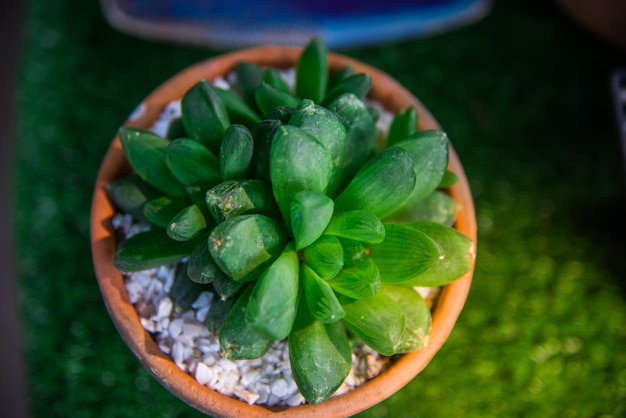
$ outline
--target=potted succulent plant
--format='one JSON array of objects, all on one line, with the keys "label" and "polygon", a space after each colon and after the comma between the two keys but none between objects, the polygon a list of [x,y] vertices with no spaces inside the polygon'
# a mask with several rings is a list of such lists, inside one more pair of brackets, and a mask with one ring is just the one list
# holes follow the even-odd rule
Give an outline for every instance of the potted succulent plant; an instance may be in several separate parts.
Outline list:
[{"label": "potted succulent plant", "polygon": [[[304,48],[268,47],[234,52],[187,69],[152,93],[119,131],[100,169],[92,206],[92,249],[97,277],[107,308],[122,337],[146,367],[171,391],[196,408],[216,416],[245,416],[290,415],[343,416],[361,411],[392,394],[422,370],[442,344],[455,323],[467,295],[473,269],[476,233],[472,200],[462,167],[446,136],[422,104],[383,73],[351,59],[327,52],[321,40],[315,38]],[[242,366],[242,360],[260,358],[281,341],[292,378],[303,404],[268,402],[255,406],[258,394],[217,391],[207,387],[212,362],[197,362],[181,371],[180,348],[158,344],[142,311],[184,311],[202,295],[212,301],[200,317],[207,330],[197,331],[196,336],[214,335],[222,357]],[[168,268],[163,277],[165,298],[146,308],[132,298],[126,280],[132,272],[154,271]],[[333,396],[353,370],[356,345],[384,360],[380,375],[339,396]],[[126,214],[136,232],[122,231],[115,215]],[[174,323],[185,325],[183,313],[177,322],[168,317],[164,332],[171,341]],[[417,288],[438,288],[437,296],[422,297]],[[174,112],[168,117],[164,109],[173,104]],[[291,69],[292,81],[280,71]]]}]

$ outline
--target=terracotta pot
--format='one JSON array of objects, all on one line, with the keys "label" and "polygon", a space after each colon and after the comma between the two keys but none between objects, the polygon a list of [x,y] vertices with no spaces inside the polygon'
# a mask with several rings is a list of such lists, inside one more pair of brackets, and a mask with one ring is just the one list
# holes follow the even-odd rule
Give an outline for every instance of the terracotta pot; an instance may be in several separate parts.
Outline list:
[{"label": "terracotta pot", "polygon": [[[295,417],[340,417],[355,414],[380,402],[395,393],[422,371],[447,339],[462,309],[469,291],[473,270],[443,289],[433,309],[433,321],[430,345],[416,352],[400,356],[386,371],[357,389],[343,395],[334,397],[318,405],[307,404],[295,407],[272,408],[255,405],[251,406],[245,402],[225,396],[198,383],[195,379],[178,368],[170,358],[161,352],[153,338],[141,325],[137,314],[128,297],[121,273],[111,265],[116,247],[116,238],[111,223],[115,210],[106,193],[105,186],[112,181],[127,174],[130,169],[122,150],[119,138],[115,137],[99,170],[92,203],[91,222],[91,243],[95,270],[103,298],[113,322],[125,342],[146,368],[167,389],[194,408],[213,416],[252,417],[286,416]],[[212,80],[215,76],[228,74],[237,62],[243,60],[276,67],[294,67],[301,49],[288,47],[262,47],[230,53],[196,64],[176,75],[149,95],[125,124],[134,126],[148,128],[169,102],[180,97],[200,79]],[[419,101],[388,75],[367,65],[344,56],[331,53],[328,58],[331,70],[350,64],[356,72],[368,73],[374,82],[369,97],[377,100],[386,108],[394,112],[412,105],[418,110],[419,130],[439,128],[437,121]],[[476,227],[473,203],[467,180],[457,154],[451,148],[449,168],[458,176],[459,182],[449,189],[451,194],[461,205],[456,228],[476,242]]]}]

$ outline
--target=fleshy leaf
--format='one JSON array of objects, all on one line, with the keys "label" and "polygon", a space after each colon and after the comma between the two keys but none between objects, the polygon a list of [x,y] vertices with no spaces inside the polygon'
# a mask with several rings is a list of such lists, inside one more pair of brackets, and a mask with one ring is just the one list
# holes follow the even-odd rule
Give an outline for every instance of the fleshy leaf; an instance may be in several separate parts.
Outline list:
[{"label": "fleshy leaf", "polygon": [[278,209],[274,200],[272,192],[269,186],[263,181],[251,179],[245,179],[243,180],[232,180],[226,181],[210,189],[206,193],[206,204],[214,220],[219,223],[237,216],[244,214],[260,214],[275,218],[278,217]]},{"label": "fleshy leaf", "polygon": [[263,81],[263,75],[264,71],[262,67],[254,63],[244,61],[236,63],[235,70],[237,78],[236,89],[246,104],[252,108],[257,109],[255,94],[257,87],[261,85]]},{"label": "fleshy leaf", "polygon": [[201,210],[195,205],[190,205],[178,213],[171,221],[166,230],[169,237],[177,241],[187,241],[196,237],[202,233],[206,228],[207,224]]},{"label": "fleshy leaf", "polygon": [[221,143],[219,164],[221,175],[223,180],[227,180],[243,178],[250,167],[254,147],[254,143],[251,132],[243,125],[235,124],[230,126],[226,131]]},{"label": "fleshy leaf", "polygon": [[263,75],[263,82],[264,82],[282,91],[289,92],[289,87],[285,80],[281,76],[278,70],[273,67],[269,67],[264,70]]},{"label": "fleshy leaf", "polygon": [[225,357],[232,360],[245,359],[251,359],[260,357],[268,351],[272,343],[272,340],[259,334],[248,325],[245,318],[247,307],[252,290],[252,286],[248,286],[239,297],[238,297],[220,331],[219,340],[221,350]]},{"label": "fleshy leaf", "polygon": [[436,243],[440,256],[436,258],[434,265],[429,269],[419,274],[407,281],[400,284],[410,286],[423,286],[432,287],[445,285],[459,278],[471,269],[473,261],[475,257],[475,248],[472,240],[454,229],[432,222],[417,222],[415,223],[406,224],[407,227],[424,234],[429,237],[432,242]]},{"label": "fleshy leaf", "polygon": [[246,283],[239,282],[234,280],[224,273],[217,275],[212,283],[214,289],[222,301],[226,301],[233,300],[239,293],[242,289]]},{"label": "fleshy leaf", "polygon": [[404,312],[400,305],[379,291],[373,298],[357,300],[342,297],[341,301],[346,314],[343,320],[350,331],[371,348],[386,356],[394,355],[402,345],[404,339],[405,323]]},{"label": "fleshy leaf", "polygon": [[314,319],[305,303],[300,303],[296,320],[293,330],[288,339],[290,362],[293,375],[300,392],[310,404],[317,404],[326,400],[340,387],[349,373],[352,365],[350,345],[344,325],[340,322],[325,324]]},{"label": "fleshy leaf", "polygon": [[394,117],[390,126],[388,134],[386,146],[389,147],[406,138],[415,133],[417,129],[417,113],[415,107],[411,106],[403,111],[398,112]]},{"label": "fleshy leaf", "polygon": [[440,188],[446,188],[451,186],[457,183],[458,179],[457,175],[453,172],[447,169],[443,176],[439,185],[437,186]]},{"label": "fleshy leaf", "polygon": [[218,276],[226,275],[219,268],[211,257],[208,247],[208,243],[206,239],[202,239],[194,248],[189,257],[189,260],[187,266],[187,273],[190,279],[195,282],[205,284],[213,282]]},{"label": "fleshy leaf", "polygon": [[397,143],[389,149],[401,148],[409,152],[413,161],[413,165],[416,179],[415,187],[405,205],[414,203],[426,197],[434,191],[439,185],[448,165],[448,152],[449,142],[447,136],[444,132],[437,130],[430,130],[415,133],[408,138]]},{"label": "fleshy leaf", "polygon": [[276,119],[265,119],[255,125],[252,131],[254,142],[254,146],[252,166],[254,177],[267,182],[268,184],[270,181],[270,154],[272,141],[274,136],[283,123]]},{"label": "fleshy leaf", "polygon": [[256,90],[255,95],[257,105],[262,115],[266,115],[273,109],[277,107],[296,107],[300,103],[300,99],[290,93],[266,83],[262,83]]},{"label": "fleshy leaf", "polygon": [[346,212],[338,213],[331,219],[324,233],[326,235],[331,235],[369,243],[377,243],[382,241],[385,236],[385,231],[383,223],[375,216],[369,212],[362,210],[355,210]]},{"label": "fleshy leaf", "polygon": [[424,347],[428,345],[430,335],[432,319],[430,310],[427,304],[417,291],[412,288],[389,285],[383,285],[380,291],[400,305],[404,312],[405,320],[405,330],[401,345],[397,348],[399,353],[410,352]]},{"label": "fleshy leaf", "polygon": [[296,94],[303,99],[310,99],[317,103],[321,103],[325,95],[328,81],[328,73],[327,50],[325,45],[320,38],[315,37],[307,45],[302,52],[296,66]]},{"label": "fleshy leaf", "polygon": [[322,279],[306,264],[302,264],[300,270],[300,275],[304,291],[307,306],[314,318],[325,323],[332,323],[338,321],[344,317],[345,313],[335,294],[330,286],[326,281]]},{"label": "fleshy leaf", "polygon": [[383,242],[369,245],[370,255],[378,267],[382,283],[401,283],[412,279],[434,267],[442,255],[438,245],[426,234],[405,224],[385,224],[386,235]]},{"label": "fleshy leaf", "polygon": [[167,197],[169,196],[162,196],[148,201],[144,206],[144,216],[146,220],[152,224],[161,228],[167,228],[174,217],[181,211],[189,205],[188,201],[186,199]]},{"label": "fleshy leaf", "polygon": [[291,200],[296,193],[304,190],[308,190],[325,193],[328,187],[332,173],[332,161],[330,155],[325,147],[311,135],[296,127],[286,125],[279,128],[274,137],[271,148],[270,157],[270,174],[273,191],[276,201],[286,223],[290,229],[290,206]]},{"label": "fleshy leaf", "polygon": [[343,257],[343,247],[337,237],[324,235],[310,245],[304,248],[302,255],[305,263],[322,279],[327,280],[335,277],[344,266]]},{"label": "fleshy leaf", "polygon": [[172,240],[163,229],[152,229],[147,231],[139,233],[121,242],[118,246],[114,257],[113,264],[116,268],[122,271],[129,272],[144,270],[176,262],[189,255],[197,243],[195,240],[180,242]]},{"label": "fleshy leaf", "polygon": [[137,175],[131,175],[119,179],[111,183],[106,186],[107,193],[115,205],[123,212],[129,214],[134,218],[140,220],[145,220],[143,213],[146,202],[157,197],[161,196],[161,193],[148,184]]},{"label": "fleshy leaf", "polygon": [[345,186],[354,176],[361,167],[373,156],[377,149],[376,138],[376,125],[375,120],[369,110],[361,100],[353,94],[347,93],[338,97],[328,104],[328,109],[336,114],[345,126],[347,132],[346,137],[346,146],[342,179],[341,186]]},{"label": "fleshy leaf", "polygon": [[170,143],[169,140],[151,132],[140,128],[122,126],[118,131],[125,155],[131,165],[137,174],[145,181],[153,187],[162,192],[169,195],[180,197],[184,195],[182,184],[173,176],[166,164],[166,150]]},{"label": "fleshy leaf", "polygon": [[219,153],[220,143],[226,129],[230,124],[230,120],[225,106],[216,88],[206,80],[201,80],[186,92],[181,101],[181,108],[184,126],[186,131],[190,137],[198,141],[204,145],[215,154]]},{"label": "fleshy leaf", "polygon": [[343,94],[350,93],[361,99],[370,91],[372,83],[371,77],[368,74],[362,73],[351,75],[343,79],[334,86],[332,90],[330,90],[324,100],[324,104],[333,100],[337,97]]},{"label": "fleshy leaf", "polygon": [[339,118],[332,112],[325,108],[315,104],[313,101],[307,99],[302,101],[289,120],[289,125],[296,126],[314,136],[321,144],[325,146],[331,156],[333,167],[333,172],[331,182],[329,186],[327,194],[333,196],[339,187],[342,175],[346,149],[346,130]]},{"label": "fleshy leaf", "polygon": [[216,88],[216,90],[223,103],[229,116],[230,122],[234,124],[241,124],[249,128],[253,126],[261,120],[260,116],[257,112],[231,91],[220,88]]},{"label": "fleshy leaf", "polygon": [[208,313],[206,320],[207,329],[214,335],[219,335],[224,324],[237,298],[229,298],[227,299],[218,299],[213,302]]},{"label": "fleshy leaf", "polygon": [[172,173],[183,185],[188,186],[197,185],[203,187],[210,187],[218,183],[221,179],[219,169],[219,162],[215,155],[204,146],[196,140],[188,138],[179,138],[171,142],[167,149],[166,156],[166,164]]},{"label": "fleshy leaf", "polygon": [[304,190],[295,194],[291,202],[290,211],[290,217],[297,251],[311,244],[321,236],[329,222],[333,214],[334,202],[328,197],[321,193],[308,190]]},{"label": "fleshy leaf", "polygon": [[355,210],[365,210],[380,218],[387,216],[399,208],[411,194],[415,187],[416,178],[411,155],[403,149],[398,147],[392,147],[377,154],[368,161],[359,171],[343,192],[335,200],[335,209],[340,212]]},{"label": "fleshy leaf", "polygon": [[411,205],[409,205],[385,219],[385,223],[403,223],[419,221],[430,221],[449,226],[452,226],[456,218],[457,212],[461,205],[453,199],[447,194],[436,189],[431,195]]},{"label": "fleshy leaf", "polygon": [[351,266],[343,269],[333,278],[327,281],[334,291],[354,299],[365,299],[373,297],[378,291],[380,287],[380,276],[376,265],[370,257],[365,259]]},{"label": "fleshy leaf", "polygon": [[264,269],[278,257],[282,252],[286,243],[286,235],[282,226],[279,222],[263,215],[253,214],[255,215],[241,215],[222,222],[213,229],[209,237],[209,250],[216,264],[229,276],[236,281],[243,282],[257,279]]},{"label": "fleshy leaf", "polygon": [[299,258],[292,244],[288,244],[283,252],[261,275],[255,284],[247,306],[246,319],[249,326],[258,333],[274,340],[281,340],[287,337],[291,331],[296,316],[299,292]]},{"label": "fleshy leaf", "polygon": [[195,282],[190,279],[187,274],[187,263],[181,263],[177,265],[173,281],[168,293],[169,296],[174,306],[174,312],[181,313],[191,308],[192,304],[196,301],[200,294],[205,291],[211,291],[211,287],[206,285]]}]

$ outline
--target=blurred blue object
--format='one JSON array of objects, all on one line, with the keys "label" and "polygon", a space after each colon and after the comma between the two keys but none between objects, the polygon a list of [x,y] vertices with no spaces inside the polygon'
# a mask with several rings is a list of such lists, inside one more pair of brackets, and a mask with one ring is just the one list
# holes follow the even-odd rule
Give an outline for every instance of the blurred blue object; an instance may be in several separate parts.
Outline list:
[{"label": "blurred blue object", "polygon": [[120,31],[141,37],[230,48],[267,44],[290,45],[303,45],[313,36],[320,36],[330,48],[342,48],[365,45],[373,45],[446,32],[477,21],[485,16],[491,8],[492,0],[397,0],[375,1],[341,0],[296,1],[290,0],[238,0],[228,1],[206,0],[101,0],[103,13],[108,22]]}]

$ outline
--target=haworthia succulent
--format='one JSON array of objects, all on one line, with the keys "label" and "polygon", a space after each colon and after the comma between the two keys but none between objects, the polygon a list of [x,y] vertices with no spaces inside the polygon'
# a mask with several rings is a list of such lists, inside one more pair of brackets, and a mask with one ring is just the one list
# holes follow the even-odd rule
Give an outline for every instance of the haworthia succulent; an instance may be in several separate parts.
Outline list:
[{"label": "haworthia succulent", "polygon": [[206,193],[206,205],[214,220],[219,223],[237,216],[245,214],[260,214],[277,219],[279,215],[278,209],[274,200],[271,188],[263,181],[252,179],[244,179],[242,180],[232,180],[226,181],[210,189]]}]

